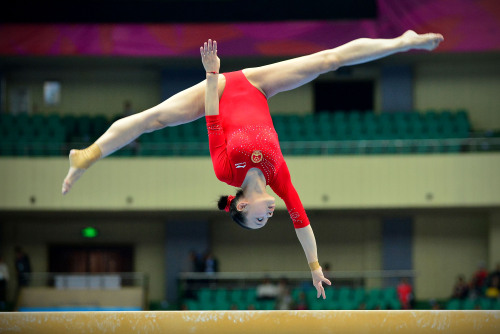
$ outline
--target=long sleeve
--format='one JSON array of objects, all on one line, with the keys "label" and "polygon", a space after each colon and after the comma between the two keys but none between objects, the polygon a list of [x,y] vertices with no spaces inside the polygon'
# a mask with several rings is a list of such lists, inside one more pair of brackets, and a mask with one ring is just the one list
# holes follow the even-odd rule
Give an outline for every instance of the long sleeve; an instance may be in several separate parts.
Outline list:
[{"label": "long sleeve", "polygon": [[233,178],[231,167],[226,148],[226,140],[221,123],[220,115],[214,115],[210,116],[205,116],[209,141],[209,148],[214,170],[217,178],[221,181],[230,184]]},{"label": "long sleeve", "polygon": [[298,194],[293,185],[291,181],[291,177],[286,163],[283,163],[280,168],[273,182],[270,186],[277,195],[284,200],[288,211],[293,222],[293,224],[296,229],[305,227],[311,224],[310,223],[300,199]]}]

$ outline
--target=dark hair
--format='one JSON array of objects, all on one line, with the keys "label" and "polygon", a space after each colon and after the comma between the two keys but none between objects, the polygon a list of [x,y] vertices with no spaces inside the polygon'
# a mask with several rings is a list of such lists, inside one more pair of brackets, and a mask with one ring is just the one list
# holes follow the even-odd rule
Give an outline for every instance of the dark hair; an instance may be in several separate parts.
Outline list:
[{"label": "dark hair", "polygon": [[[231,216],[232,219],[239,225],[244,228],[249,229],[250,229],[246,224],[246,218],[244,214],[240,211],[237,210],[237,203],[239,199],[243,196],[243,190],[239,189],[236,194],[235,197],[231,203],[229,212]],[[225,210],[226,204],[227,206],[228,197],[227,195],[225,196],[221,196],[218,201],[218,206],[219,210]]]}]

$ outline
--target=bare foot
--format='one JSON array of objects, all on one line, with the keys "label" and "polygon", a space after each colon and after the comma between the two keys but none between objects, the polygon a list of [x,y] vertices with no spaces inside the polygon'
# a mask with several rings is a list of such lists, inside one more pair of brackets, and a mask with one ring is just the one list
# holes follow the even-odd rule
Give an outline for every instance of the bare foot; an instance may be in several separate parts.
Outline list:
[{"label": "bare foot", "polygon": [[69,192],[74,183],[81,177],[86,170],[86,169],[77,168],[72,165],[74,165],[73,161],[76,154],[77,155],[78,150],[71,150],[69,156],[70,164],[70,168],[66,177],[63,182],[62,189],[62,194],[64,195]]},{"label": "bare foot", "polygon": [[408,46],[408,49],[419,49],[426,50],[430,51],[436,48],[445,38],[440,34],[432,33],[422,34],[418,34],[411,30],[409,30],[401,36],[402,38]]}]

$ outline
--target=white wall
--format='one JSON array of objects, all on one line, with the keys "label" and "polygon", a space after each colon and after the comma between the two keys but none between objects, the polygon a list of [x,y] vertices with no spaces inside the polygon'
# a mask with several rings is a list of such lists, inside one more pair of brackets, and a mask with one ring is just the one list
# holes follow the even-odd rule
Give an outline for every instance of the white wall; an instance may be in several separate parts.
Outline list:
[{"label": "white wall", "polygon": [[415,290],[418,298],[445,298],[450,297],[453,286],[459,274],[464,274],[469,281],[481,261],[488,263],[488,241],[489,219],[487,214],[470,214],[450,211],[431,214],[419,214],[415,216],[414,225],[413,260],[414,268],[418,273],[415,283]]},{"label": "white wall", "polygon": [[[29,90],[31,99],[30,112],[69,114],[88,114],[92,115],[103,114],[111,118],[123,111],[124,101],[130,100],[135,111],[141,111],[161,102],[160,95],[160,73],[155,70],[134,67],[130,68],[89,68],[85,67],[81,69],[70,68],[56,69],[21,70],[7,73],[6,77],[7,101],[11,90],[21,87],[25,87]],[[61,104],[56,106],[45,106],[43,100],[43,83],[47,80],[61,81]]]},{"label": "white wall", "polygon": [[463,109],[468,110],[473,128],[478,129],[500,129],[500,82],[500,73],[499,58],[493,59],[480,59],[469,58],[457,61],[450,56],[448,60],[421,62],[415,68],[414,104],[416,109],[425,111],[429,109],[440,110],[450,110]]}]

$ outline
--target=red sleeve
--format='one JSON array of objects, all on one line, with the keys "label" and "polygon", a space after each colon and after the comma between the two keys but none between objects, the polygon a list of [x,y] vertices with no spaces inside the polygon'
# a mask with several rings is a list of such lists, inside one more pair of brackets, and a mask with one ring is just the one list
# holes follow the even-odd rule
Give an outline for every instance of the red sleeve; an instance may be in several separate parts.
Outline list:
[{"label": "red sleeve", "polygon": [[310,223],[300,199],[298,194],[293,185],[291,181],[291,177],[286,163],[283,163],[279,169],[278,173],[275,178],[273,182],[270,186],[277,195],[284,200],[288,211],[293,222],[295,228],[302,228],[308,226]]},{"label": "red sleeve", "polygon": [[226,140],[221,123],[220,115],[205,116],[209,141],[209,149],[216,177],[221,181],[229,184],[232,180],[232,171],[226,148]]}]

